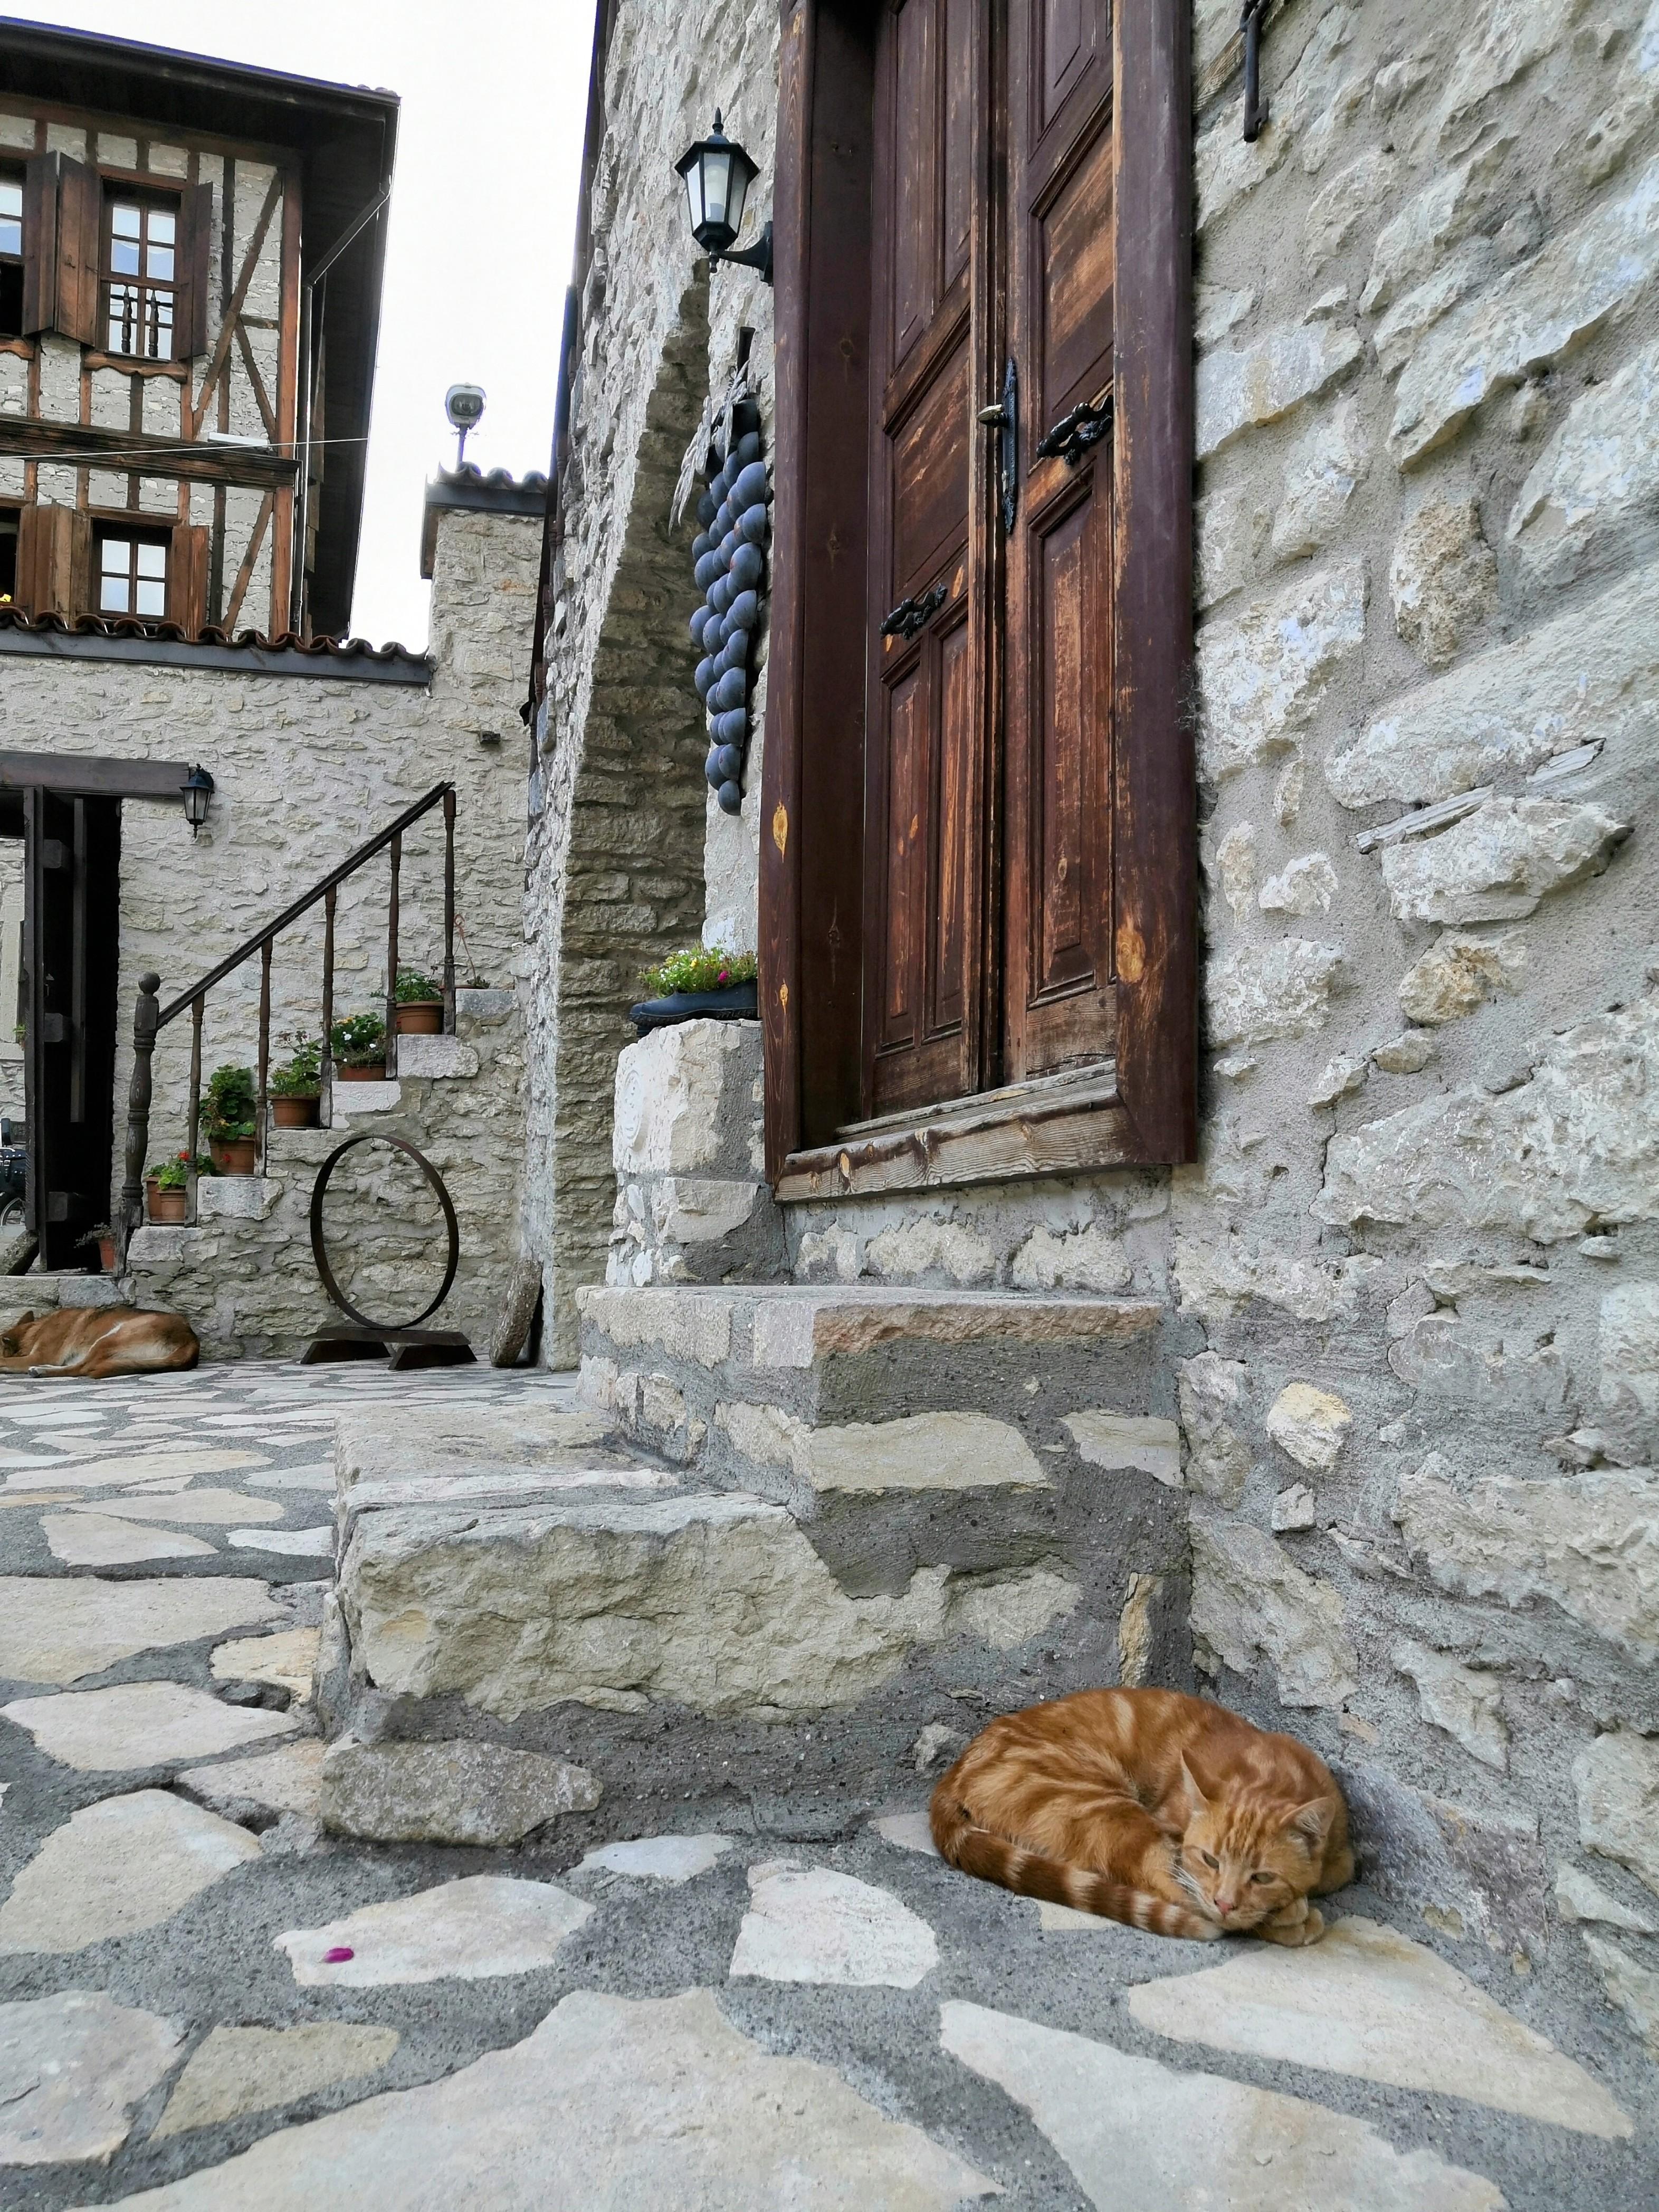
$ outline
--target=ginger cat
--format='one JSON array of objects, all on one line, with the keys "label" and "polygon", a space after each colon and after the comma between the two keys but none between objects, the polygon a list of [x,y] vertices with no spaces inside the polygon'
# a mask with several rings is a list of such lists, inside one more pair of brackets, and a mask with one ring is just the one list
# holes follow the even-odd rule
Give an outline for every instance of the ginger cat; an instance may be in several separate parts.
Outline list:
[{"label": "ginger cat", "polygon": [[1176,1692],[1136,1689],[1082,1692],[993,1721],[938,1783],[931,1803],[932,1835],[945,1861],[1017,1893],[1078,1908],[1158,1934],[1206,1941],[1246,1930],[1293,1947],[1318,1941],[1325,1922],[1307,1898],[1341,1888],[1354,1875],[1345,1802],[1326,1764],[1296,1739],[1264,1732],[1224,1708]]}]

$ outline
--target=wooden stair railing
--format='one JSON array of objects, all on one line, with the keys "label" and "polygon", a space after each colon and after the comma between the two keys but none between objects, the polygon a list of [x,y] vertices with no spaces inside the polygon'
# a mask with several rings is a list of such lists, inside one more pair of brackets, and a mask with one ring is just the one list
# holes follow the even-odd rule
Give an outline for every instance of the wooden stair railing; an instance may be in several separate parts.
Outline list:
[{"label": "wooden stair railing", "polygon": [[195,1168],[201,1100],[203,1018],[207,993],[257,953],[261,962],[256,1128],[260,1171],[264,1170],[268,1143],[271,951],[276,937],[321,900],[325,907],[321,1044],[322,1079],[331,1078],[331,1041],[333,1024],[336,895],[339,885],[385,849],[390,848],[386,1026],[389,1050],[396,1036],[400,871],[403,836],[410,827],[441,804],[445,826],[443,1002],[445,1032],[453,1032],[455,1015],[454,785],[447,781],[435,786],[186,990],[162,1008],[159,1001],[160,975],[150,970],[140,975],[134,1024],[134,1052],[118,1234],[120,1265],[125,1266],[128,1239],[143,1220],[144,1165],[149,1147],[153,1058],[158,1032],[188,1010],[191,1017],[190,1113],[186,1140],[190,1218],[195,1216]]}]

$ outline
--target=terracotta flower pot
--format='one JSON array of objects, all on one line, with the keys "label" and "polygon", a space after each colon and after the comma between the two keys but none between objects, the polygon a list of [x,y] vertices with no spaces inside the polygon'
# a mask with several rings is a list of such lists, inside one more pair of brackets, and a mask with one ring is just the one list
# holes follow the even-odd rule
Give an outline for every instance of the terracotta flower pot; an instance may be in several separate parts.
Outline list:
[{"label": "terracotta flower pot", "polygon": [[275,1095],[271,1100],[272,1118],[276,1127],[289,1129],[312,1127],[319,1125],[320,1102],[319,1094]]},{"label": "terracotta flower pot", "polygon": [[402,1002],[397,1007],[396,1028],[398,1034],[429,1035],[442,1033],[443,1009],[442,1000]]},{"label": "terracotta flower pot", "polygon": [[187,1219],[187,1193],[183,1188],[163,1189],[152,1179],[145,1182],[148,1216],[152,1224],[182,1224]]},{"label": "terracotta flower pot", "polygon": [[361,1065],[337,1065],[335,1071],[336,1079],[346,1082],[380,1082],[386,1080],[386,1072],[384,1060],[379,1061]]},{"label": "terracotta flower pot", "polygon": [[116,1240],[113,1235],[100,1237],[97,1241],[101,1272],[107,1275],[115,1273],[116,1266]]},{"label": "terracotta flower pot", "polygon": [[251,1176],[255,1171],[258,1148],[256,1139],[221,1139],[210,1137],[210,1153],[215,1167],[222,1176]]}]

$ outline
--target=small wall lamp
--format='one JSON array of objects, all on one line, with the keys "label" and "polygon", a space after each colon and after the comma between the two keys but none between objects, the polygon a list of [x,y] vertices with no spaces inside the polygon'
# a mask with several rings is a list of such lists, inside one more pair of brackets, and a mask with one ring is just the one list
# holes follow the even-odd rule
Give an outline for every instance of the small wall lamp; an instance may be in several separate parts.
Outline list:
[{"label": "small wall lamp", "polygon": [[742,146],[725,137],[720,114],[717,110],[710,137],[694,144],[674,167],[686,185],[692,234],[712,264],[721,262],[755,269],[768,285],[773,282],[773,225],[768,221],[756,246],[738,252],[731,250],[741,228],[749,188],[759,173],[759,168]]},{"label": "small wall lamp", "polygon": [[209,801],[216,787],[212,775],[198,763],[192,766],[187,777],[180,787],[185,817],[195,837],[206,818]]}]

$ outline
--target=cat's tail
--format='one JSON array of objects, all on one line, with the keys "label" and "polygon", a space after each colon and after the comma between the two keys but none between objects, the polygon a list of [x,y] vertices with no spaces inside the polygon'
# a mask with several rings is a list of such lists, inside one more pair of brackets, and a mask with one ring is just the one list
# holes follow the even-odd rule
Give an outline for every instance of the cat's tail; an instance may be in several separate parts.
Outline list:
[{"label": "cat's tail", "polygon": [[966,1808],[935,1796],[931,1813],[931,1830],[942,1857],[964,1872],[1014,1892],[1091,1913],[1161,1936],[1203,1941],[1215,1940],[1223,1932],[1218,1923],[1196,1911],[1114,1880],[1110,1876],[1044,1856],[975,1825]]}]

